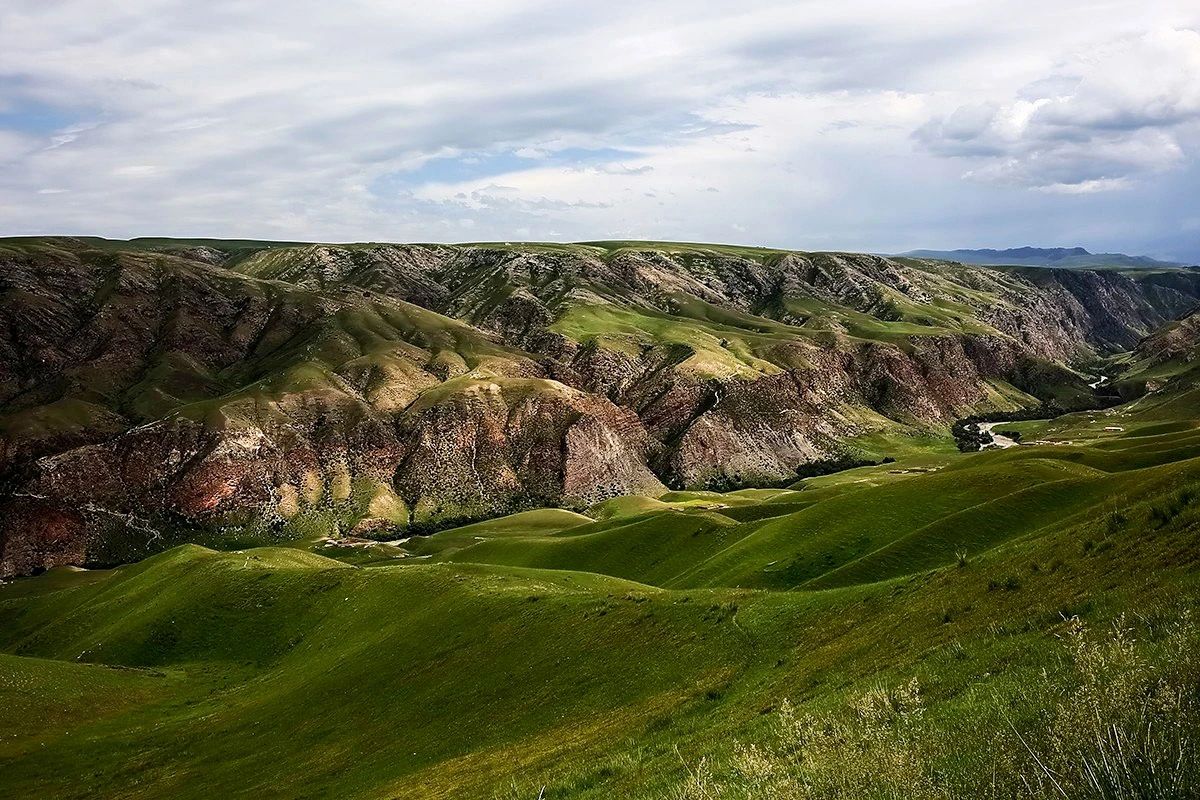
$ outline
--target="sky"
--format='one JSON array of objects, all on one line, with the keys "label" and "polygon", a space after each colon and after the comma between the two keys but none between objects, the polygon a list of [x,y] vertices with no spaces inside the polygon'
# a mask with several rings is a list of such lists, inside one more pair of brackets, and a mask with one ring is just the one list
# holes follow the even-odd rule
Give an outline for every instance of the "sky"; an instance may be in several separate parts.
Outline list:
[{"label": "sky", "polygon": [[855,0],[786,2],[451,0],[436,3],[174,0],[5,0],[0,8],[0,234],[246,237],[314,241],[468,241],[636,239],[726,242],[815,250],[895,252],[916,248],[1078,246],[1200,263],[1200,4],[1194,0]]}]

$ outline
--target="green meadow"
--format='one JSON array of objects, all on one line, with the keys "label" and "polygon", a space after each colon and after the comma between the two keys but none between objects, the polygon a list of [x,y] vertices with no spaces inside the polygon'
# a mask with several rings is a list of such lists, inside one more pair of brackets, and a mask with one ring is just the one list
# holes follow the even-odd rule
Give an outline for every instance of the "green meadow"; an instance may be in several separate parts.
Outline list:
[{"label": "green meadow", "polygon": [[1034,445],[963,455],[937,437],[866,440],[857,446],[896,461],[803,480],[789,488],[615,498],[582,513],[544,509],[389,543],[338,546],[323,542],[222,552],[190,544],[110,570],[60,569],[0,586],[0,794],[12,797],[712,798],[741,797],[1184,797],[1194,790],[1197,673],[1192,615],[1200,594],[1200,429],[1183,388],[1112,409],[1015,424]]},{"label": "green meadow", "polygon": [[[276,547],[250,525],[111,569],[60,568],[0,585],[0,798],[529,798],[720,800],[727,798],[1189,798],[1200,796],[1200,626],[1200,380],[1187,352],[1143,359],[1135,350],[1103,364],[1125,404],[1000,426],[1021,433],[1022,446],[962,455],[941,431],[897,424],[862,406],[839,409],[871,431],[845,442],[849,463],[876,462],[780,487],[616,497],[580,512],[548,507],[393,541],[333,540],[321,509],[298,513]],[[149,270],[162,250],[220,245],[231,256],[223,269],[163,262],[177,280],[195,272],[319,320],[293,334],[264,332],[247,359],[214,371],[179,351],[157,354],[136,384],[118,387],[103,368],[76,376],[93,390],[6,416],[0,433],[46,439],[109,426],[113,411],[143,422],[172,412],[218,428],[269,413],[286,397],[357,396],[374,410],[420,409],[476,386],[496,387],[509,401],[565,390],[560,383],[508,374],[531,356],[469,326],[515,290],[484,267],[446,305],[453,318],[377,293],[387,278],[367,259],[334,281],[305,259],[310,246],[290,243],[140,240],[129,270]],[[557,309],[551,330],[579,343],[636,354],[649,347],[687,355],[678,368],[704,379],[769,375],[833,341],[917,346],[922,336],[991,332],[969,305],[1004,301],[957,275],[964,267],[907,262],[945,299],[919,306],[884,290],[878,316],[812,297],[782,297],[780,308],[730,309],[676,291],[664,309],[636,303],[573,303]],[[608,257],[652,246],[686,260],[731,253],[765,265],[787,255],[779,251],[697,244],[595,243],[504,245],[514,250]],[[381,519],[408,522],[411,514],[386,483],[353,482],[348,473],[333,494]],[[1021,384],[1074,409],[1084,404],[1082,375],[1032,361]],[[984,405],[995,410],[1031,407],[1037,400],[1018,386],[994,380]],[[356,289],[332,314],[317,314],[332,286]],[[9,240],[2,246],[23,253],[56,248],[39,240]],[[111,259],[118,245],[97,240],[86,258]]]}]

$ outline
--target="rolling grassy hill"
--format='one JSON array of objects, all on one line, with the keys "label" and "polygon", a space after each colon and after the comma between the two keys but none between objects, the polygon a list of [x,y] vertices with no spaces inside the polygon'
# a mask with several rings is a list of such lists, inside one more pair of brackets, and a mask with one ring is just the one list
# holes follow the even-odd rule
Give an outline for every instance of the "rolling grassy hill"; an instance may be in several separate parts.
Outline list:
[{"label": "rolling grassy hill", "polygon": [[[692,245],[611,242],[459,248],[198,241],[32,242],[4,245],[59,280],[86,263],[93,300],[78,307],[37,283],[7,287],[3,300],[46,328],[79,326],[89,358],[42,343],[63,368],[41,383],[27,358],[9,377],[15,396],[2,420],[11,505],[22,514],[51,494],[62,514],[95,514],[107,524],[89,546],[121,565],[83,570],[87,557],[0,585],[0,796],[62,798],[258,797],[596,799],[1110,797],[1091,784],[1099,765],[1131,786],[1170,776],[1176,788],[1149,797],[1191,797],[1200,786],[1200,459],[1200,390],[1190,316],[1137,340],[1163,296],[1184,304],[1178,276],[1065,277],[853,256]],[[1103,370],[1125,403],[1003,425],[1021,434],[1022,447],[960,454],[944,429],[896,410],[914,363],[930,396],[962,390],[938,376],[980,369],[975,404],[1011,411],[1039,402],[1018,386],[1038,383],[1041,400],[1095,401],[1086,373]],[[1089,323],[1087,370],[1039,360],[1004,331],[1022,326],[1018,297],[1080,323],[1072,306],[1098,287],[1145,304]],[[710,462],[747,482],[784,451],[812,477],[772,475],[773,487],[715,491],[709,481],[660,481]],[[75,529],[45,510],[23,518],[57,547]],[[804,290],[747,289],[746,276],[804,276]],[[499,486],[521,499],[490,520],[480,499]],[[164,285],[174,292],[165,318],[149,305]],[[838,443],[834,459],[804,448],[824,436]],[[39,452],[37,480],[15,466]],[[647,300],[632,273],[659,281]],[[1007,373],[987,362],[1024,353]],[[861,382],[841,384],[851,361]]]},{"label": "rolling grassy hill", "polygon": [[[967,455],[919,447],[897,462],[802,481],[791,489],[676,493],[605,501],[585,516],[556,509],[528,512],[383,546],[367,561],[351,549],[304,545],[222,552],[189,544],[114,570],[57,570],[0,587],[0,787],[9,796],[72,797],[538,797],[664,797],[687,789],[701,759],[714,778],[744,779],[735,742],[768,740],[785,697],[804,713],[825,714],[876,687],[920,679],[924,725],[921,768],[954,796],[1002,796],[1036,775],[996,710],[1035,743],[1046,708],[1073,679],[1061,627],[1073,615],[1098,629],[1125,612],[1154,632],[1196,605],[1200,572],[1200,429],[1195,418],[1156,423],[1154,414],[1129,406],[1035,423],[1047,444]],[[1164,645],[1146,633],[1145,663],[1162,663]],[[1127,431],[1104,431],[1110,419],[1125,420]]]},{"label": "rolling grassy hill", "polygon": [[[1097,451],[1049,446],[982,454],[971,459],[950,461],[944,468],[877,485],[848,483],[812,501],[806,498],[820,490],[794,492],[759,504],[737,495],[663,504],[665,508],[562,529],[491,537],[475,526],[463,530],[477,534],[465,542],[456,531],[435,534],[416,545],[414,551],[450,561],[585,571],[614,575],[668,588],[719,587],[787,590],[871,583],[953,564],[959,554],[984,552],[1012,538],[1094,514],[1097,506],[1117,508],[1130,499],[1168,491],[1171,486],[1200,479],[1190,461],[1200,456],[1200,429],[1179,433],[1123,437],[1097,443]],[[454,540],[458,547],[444,547],[442,539]]]}]

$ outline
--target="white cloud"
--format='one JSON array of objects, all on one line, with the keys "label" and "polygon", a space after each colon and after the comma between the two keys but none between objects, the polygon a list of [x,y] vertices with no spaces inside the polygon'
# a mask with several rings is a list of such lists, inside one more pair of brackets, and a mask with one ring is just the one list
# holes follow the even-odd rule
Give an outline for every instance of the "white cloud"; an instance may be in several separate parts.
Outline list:
[{"label": "white cloud", "polygon": [[974,178],[1064,193],[1087,193],[1128,187],[1134,179],[1180,166],[1186,160],[1185,146],[1200,139],[1200,31],[1163,29],[1101,43],[1058,65],[1052,73],[1022,89],[1020,98],[1006,104],[986,103],[960,106],[948,115],[933,118],[917,131],[917,138],[934,154],[965,158],[977,163],[965,174]]},{"label": "white cloud", "polygon": [[1062,194],[1089,194],[1127,188],[1130,183],[1129,178],[1102,178],[1100,179],[1085,180],[1074,183],[1052,183],[1037,187],[1039,191]]},{"label": "white cloud", "polygon": [[[188,0],[8,0],[0,12],[0,214],[7,232],[258,236],[333,240],[478,239],[634,237],[743,240],[780,245],[885,249],[972,242],[991,230],[1031,241],[1077,226],[1083,207],[1117,188],[1144,208],[1142,175],[1183,176],[1194,163],[1188,129],[1197,102],[1190,28],[1200,28],[1200,12],[1192,1],[1068,0],[998,0],[990,5],[954,0],[696,3],[665,0],[560,3],[552,0],[454,0],[432,6],[359,0],[332,5],[311,0],[195,3]],[[1168,240],[1182,229],[1175,218],[1132,215],[1129,242]],[[917,146],[910,133],[935,118]]]},{"label": "white cloud", "polygon": [[6,162],[12,162],[27,155],[39,146],[37,140],[32,137],[17,132],[0,129],[0,166],[4,166]]}]

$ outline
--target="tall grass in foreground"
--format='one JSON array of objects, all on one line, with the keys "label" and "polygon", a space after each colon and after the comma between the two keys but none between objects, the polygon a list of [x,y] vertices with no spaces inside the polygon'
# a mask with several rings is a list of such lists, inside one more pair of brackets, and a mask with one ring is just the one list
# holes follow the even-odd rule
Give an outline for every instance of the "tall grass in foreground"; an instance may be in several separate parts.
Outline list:
[{"label": "tall grass in foreground", "polygon": [[892,687],[878,686],[851,699],[846,708],[830,713],[805,713],[783,702],[764,741],[737,744],[730,762],[718,765],[706,758],[689,766],[686,779],[671,793],[672,800],[716,800],[786,798],[801,800],[929,800],[947,798],[1067,798],[1071,800],[1177,800],[1200,797],[1200,760],[1196,742],[1200,731],[1200,628],[1190,612],[1183,612],[1162,630],[1145,630],[1154,643],[1139,641],[1123,617],[1102,632],[1089,632],[1077,618],[1067,621],[1061,633],[1069,667],[1058,677],[1047,676],[1036,694],[1045,699],[1043,712],[1018,723],[1009,718],[1011,703],[1000,700],[973,713],[957,730],[989,744],[988,770],[954,768],[957,742],[945,727],[931,723],[918,680]]}]

